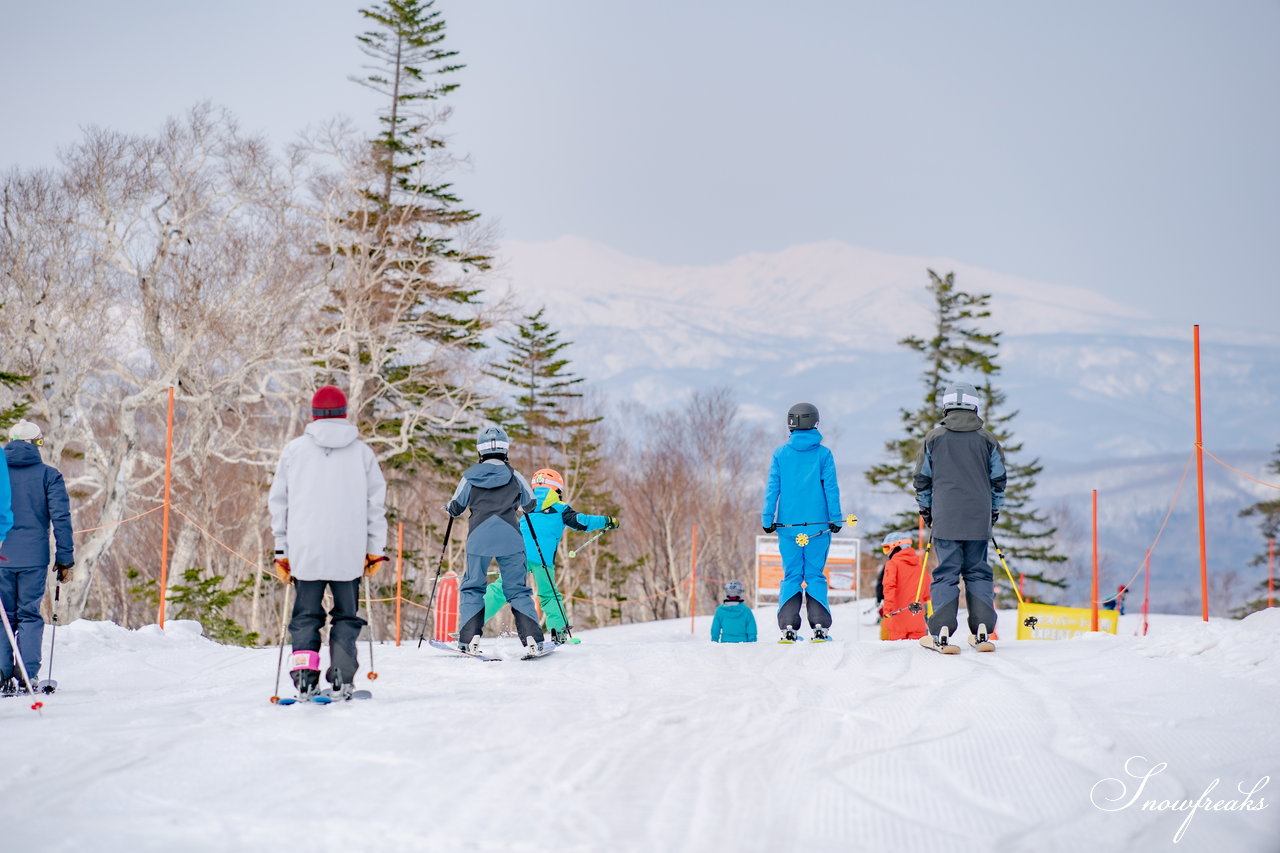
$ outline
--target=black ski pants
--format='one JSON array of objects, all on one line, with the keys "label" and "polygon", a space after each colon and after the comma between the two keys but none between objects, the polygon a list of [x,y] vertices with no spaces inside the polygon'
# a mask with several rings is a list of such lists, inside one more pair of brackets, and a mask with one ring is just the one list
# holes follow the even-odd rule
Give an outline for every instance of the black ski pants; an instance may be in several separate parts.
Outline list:
[{"label": "black ski pants", "polygon": [[327,586],[332,595],[333,605],[328,614],[330,621],[330,665],[326,675],[332,684],[352,683],[358,668],[356,646],[361,629],[367,624],[358,614],[360,580],[341,581],[303,580],[294,579],[295,598],[289,627],[293,651],[319,651],[321,646],[321,630],[325,623],[326,615],[323,604],[323,597]]}]

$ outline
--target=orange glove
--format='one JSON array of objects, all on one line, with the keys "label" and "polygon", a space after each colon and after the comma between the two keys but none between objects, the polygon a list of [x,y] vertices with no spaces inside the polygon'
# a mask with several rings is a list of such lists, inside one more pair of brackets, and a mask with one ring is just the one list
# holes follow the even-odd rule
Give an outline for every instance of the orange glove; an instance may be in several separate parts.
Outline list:
[{"label": "orange glove", "polygon": [[381,563],[389,559],[385,556],[378,556],[370,554],[366,554],[364,573],[365,577],[372,577],[379,569]]},{"label": "orange glove", "polygon": [[291,584],[292,580],[290,564],[288,558],[278,558],[274,560],[274,569],[276,574],[284,584]]}]

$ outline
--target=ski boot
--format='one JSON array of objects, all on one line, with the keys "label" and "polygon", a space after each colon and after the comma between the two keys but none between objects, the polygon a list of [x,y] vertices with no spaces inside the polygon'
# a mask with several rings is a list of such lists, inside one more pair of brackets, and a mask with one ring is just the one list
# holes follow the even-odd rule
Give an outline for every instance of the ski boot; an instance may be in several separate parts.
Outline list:
[{"label": "ski boot", "polygon": [[535,640],[533,636],[526,636],[524,644],[525,652],[522,656],[523,660],[536,657],[540,655],[544,644]]},{"label": "ski boot", "polygon": [[813,631],[812,642],[826,642],[830,640],[830,637],[826,628],[819,626],[814,626]]},{"label": "ski boot", "polygon": [[960,647],[949,644],[949,629],[943,626],[936,637],[928,633],[921,637],[920,642],[921,646],[940,653],[951,655],[960,653]]},{"label": "ski boot", "polygon": [[459,648],[463,653],[474,656],[480,656],[483,654],[479,645],[481,635],[477,634],[471,639],[469,643],[463,643],[459,640]]},{"label": "ski boot", "polygon": [[319,653],[315,651],[301,650],[292,652],[291,659],[291,669],[290,676],[301,698],[305,700],[318,695],[320,675],[319,668]]},{"label": "ski boot", "polygon": [[793,644],[800,641],[800,637],[795,629],[789,627],[784,630],[782,636],[778,642],[781,644]]},{"label": "ski boot", "polygon": [[985,623],[980,623],[976,634],[970,634],[968,643],[980,652],[994,652],[996,648],[994,643],[990,639]]},{"label": "ski boot", "polygon": [[10,677],[0,682],[0,697],[9,697],[17,695],[18,691],[17,678]]}]

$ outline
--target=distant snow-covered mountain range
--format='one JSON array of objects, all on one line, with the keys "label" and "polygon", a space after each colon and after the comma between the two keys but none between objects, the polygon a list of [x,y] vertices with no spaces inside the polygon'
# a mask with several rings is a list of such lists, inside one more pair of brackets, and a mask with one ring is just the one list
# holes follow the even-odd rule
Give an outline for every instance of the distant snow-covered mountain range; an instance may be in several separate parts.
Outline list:
[{"label": "distant snow-covered mountain range", "polygon": [[[816,403],[822,412],[824,430],[838,457],[849,504],[891,512],[901,498],[868,494],[860,472],[881,457],[883,442],[897,433],[899,407],[913,408],[921,397],[919,357],[897,344],[905,335],[928,337],[933,329],[927,271],[954,272],[959,289],[992,294],[989,330],[1001,331],[1001,386],[1018,412],[1014,432],[1045,465],[1038,500],[1073,506],[1093,488],[1105,489],[1111,514],[1103,528],[1103,543],[1120,562],[1142,552],[1156,533],[1194,440],[1191,323],[1175,328],[1154,322],[1146,311],[1083,288],[1030,281],[945,259],[888,255],[836,242],[803,245],[772,253],[753,253],[711,266],[672,267],[637,258],[577,237],[541,243],[509,242],[503,245],[504,271],[515,297],[527,308],[547,305],[549,321],[575,343],[569,353],[580,374],[615,398],[633,398],[657,407],[671,405],[695,390],[728,385],[735,390],[745,416],[768,426],[781,425],[785,409],[801,399]],[[1261,480],[1270,451],[1280,442],[1276,421],[1280,411],[1280,335],[1207,328],[1201,329],[1205,446]],[[1211,527],[1230,540],[1217,550],[1223,569],[1244,570],[1243,561],[1258,548],[1253,528],[1236,518],[1240,508],[1273,493],[1211,464]],[[1162,603],[1172,607],[1185,596],[1171,584],[1199,568],[1178,552],[1163,570]]]}]

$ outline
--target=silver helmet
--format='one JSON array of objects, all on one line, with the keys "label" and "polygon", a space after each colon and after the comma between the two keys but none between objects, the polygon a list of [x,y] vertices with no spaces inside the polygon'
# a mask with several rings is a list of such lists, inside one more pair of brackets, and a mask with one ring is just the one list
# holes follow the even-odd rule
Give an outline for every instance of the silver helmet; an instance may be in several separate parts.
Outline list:
[{"label": "silver helmet", "polygon": [[956,409],[964,409],[977,412],[980,400],[977,388],[967,383],[954,382],[945,387],[941,397],[941,406],[944,412]]}]

